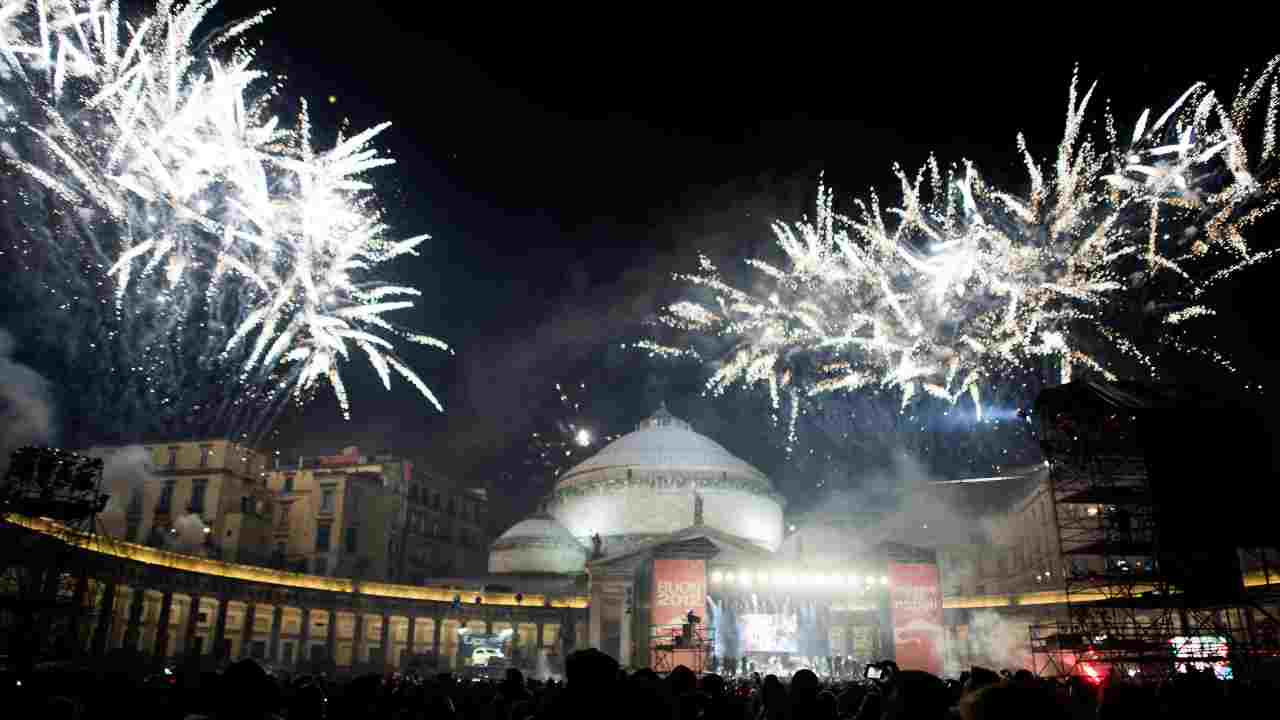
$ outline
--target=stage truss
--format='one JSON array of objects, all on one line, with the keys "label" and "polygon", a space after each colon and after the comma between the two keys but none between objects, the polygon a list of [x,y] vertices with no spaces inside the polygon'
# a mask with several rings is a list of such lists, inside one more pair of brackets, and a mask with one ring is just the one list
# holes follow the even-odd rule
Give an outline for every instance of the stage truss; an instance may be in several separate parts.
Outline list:
[{"label": "stage truss", "polygon": [[[1043,675],[1084,675],[1098,682],[1108,675],[1164,677],[1188,665],[1202,669],[1229,664],[1236,678],[1251,673],[1276,650],[1259,641],[1255,616],[1260,613],[1268,624],[1275,621],[1254,599],[1212,603],[1192,601],[1160,565],[1160,535],[1147,466],[1136,440],[1137,415],[1131,408],[1114,407],[1101,414],[1041,412],[1041,443],[1050,468],[1048,479],[1061,559],[1060,571],[1066,598],[1067,620],[1031,625],[1030,641],[1035,673]],[[1258,551],[1265,568],[1270,553]]]}]

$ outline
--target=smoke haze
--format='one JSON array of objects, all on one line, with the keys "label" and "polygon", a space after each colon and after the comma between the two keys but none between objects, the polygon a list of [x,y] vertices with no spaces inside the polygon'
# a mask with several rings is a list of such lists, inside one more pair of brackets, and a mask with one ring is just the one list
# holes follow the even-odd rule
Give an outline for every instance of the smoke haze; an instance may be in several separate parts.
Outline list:
[{"label": "smoke haze", "polygon": [[33,369],[12,359],[17,344],[6,330],[0,329],[0,479],[7,472],[11,453],[24,446],[47,446],[56,439],[55,410],[49,382]]}]

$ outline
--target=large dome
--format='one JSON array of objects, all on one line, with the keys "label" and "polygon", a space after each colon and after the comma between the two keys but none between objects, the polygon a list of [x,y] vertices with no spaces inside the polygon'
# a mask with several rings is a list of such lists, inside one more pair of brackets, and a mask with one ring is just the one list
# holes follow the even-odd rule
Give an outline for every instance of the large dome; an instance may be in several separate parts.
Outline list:
[{"label": "large dome", "polygon": [[570,574],[583,572],[587,554],[586,550],[567,530],[548,515],[538,514],[520,521],[497,538],[491,547],[488,564],[490,573],[547,573]]},{"label": "large dome", "polygon": [[653,537],[669,534],[694,525],[705,525],[772,550],[780,544],[782,533],[782,502],[766,475],[662,408],[633,431],[611,443],[563,475],[548,500],[547,511],[579,541],[588,544],[597,533],[603,542],[602,552],[611,554]]}]

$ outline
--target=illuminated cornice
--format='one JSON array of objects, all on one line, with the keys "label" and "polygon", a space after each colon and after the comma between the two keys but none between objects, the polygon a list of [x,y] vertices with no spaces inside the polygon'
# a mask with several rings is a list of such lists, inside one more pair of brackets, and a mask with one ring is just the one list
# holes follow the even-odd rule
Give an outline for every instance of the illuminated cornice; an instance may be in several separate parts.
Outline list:
[{"label": "illuminated cornice", "polygon": [[484,605],[514,607],[586,608],[590,604],[587,596],[565,596],[553,597],[526,593],[518,603],[514,593],[487,593],[474,588],[429,587],[365,581],[312,575],[215,560],[170,552],[101,535],[93,535],[74,530],[51,520],[10,514],[3,517],[6,522],[57,538],[69,545],[105,555],[148,565],[248,582],[264,583],[288,587],[383,598],[451,603],[458,594],[463,603],[471,605],[478,596]]}]

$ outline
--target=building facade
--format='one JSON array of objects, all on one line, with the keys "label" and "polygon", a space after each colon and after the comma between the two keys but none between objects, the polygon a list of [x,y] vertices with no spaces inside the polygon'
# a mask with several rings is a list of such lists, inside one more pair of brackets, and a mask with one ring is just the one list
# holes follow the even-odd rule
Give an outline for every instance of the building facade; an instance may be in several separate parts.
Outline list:
[{"label": "building facade", "polygon": [[104,460],[104,474],[116,496],[99,519],[104,531],[123,540],[238,562],[265,564],[271,563],[271,521],[275,500],[265,481],[265,460],[258,452],[223,438],[126,446],[94,446],[81,454]]},{"label": "building facade", "polygon": [[276,494],[278,507],[272,531],[273,546],[287,568],[319,575],[421,584],[435,577],[481,573],[489,540],[487,495],[482,491],[451,488],[446,478],[415,467],[411,461],[389,455],[362,455],[358,447],[348,447],[336,455],[301,457],[293,465],[278,464],[266,474],[268,487]]}]

